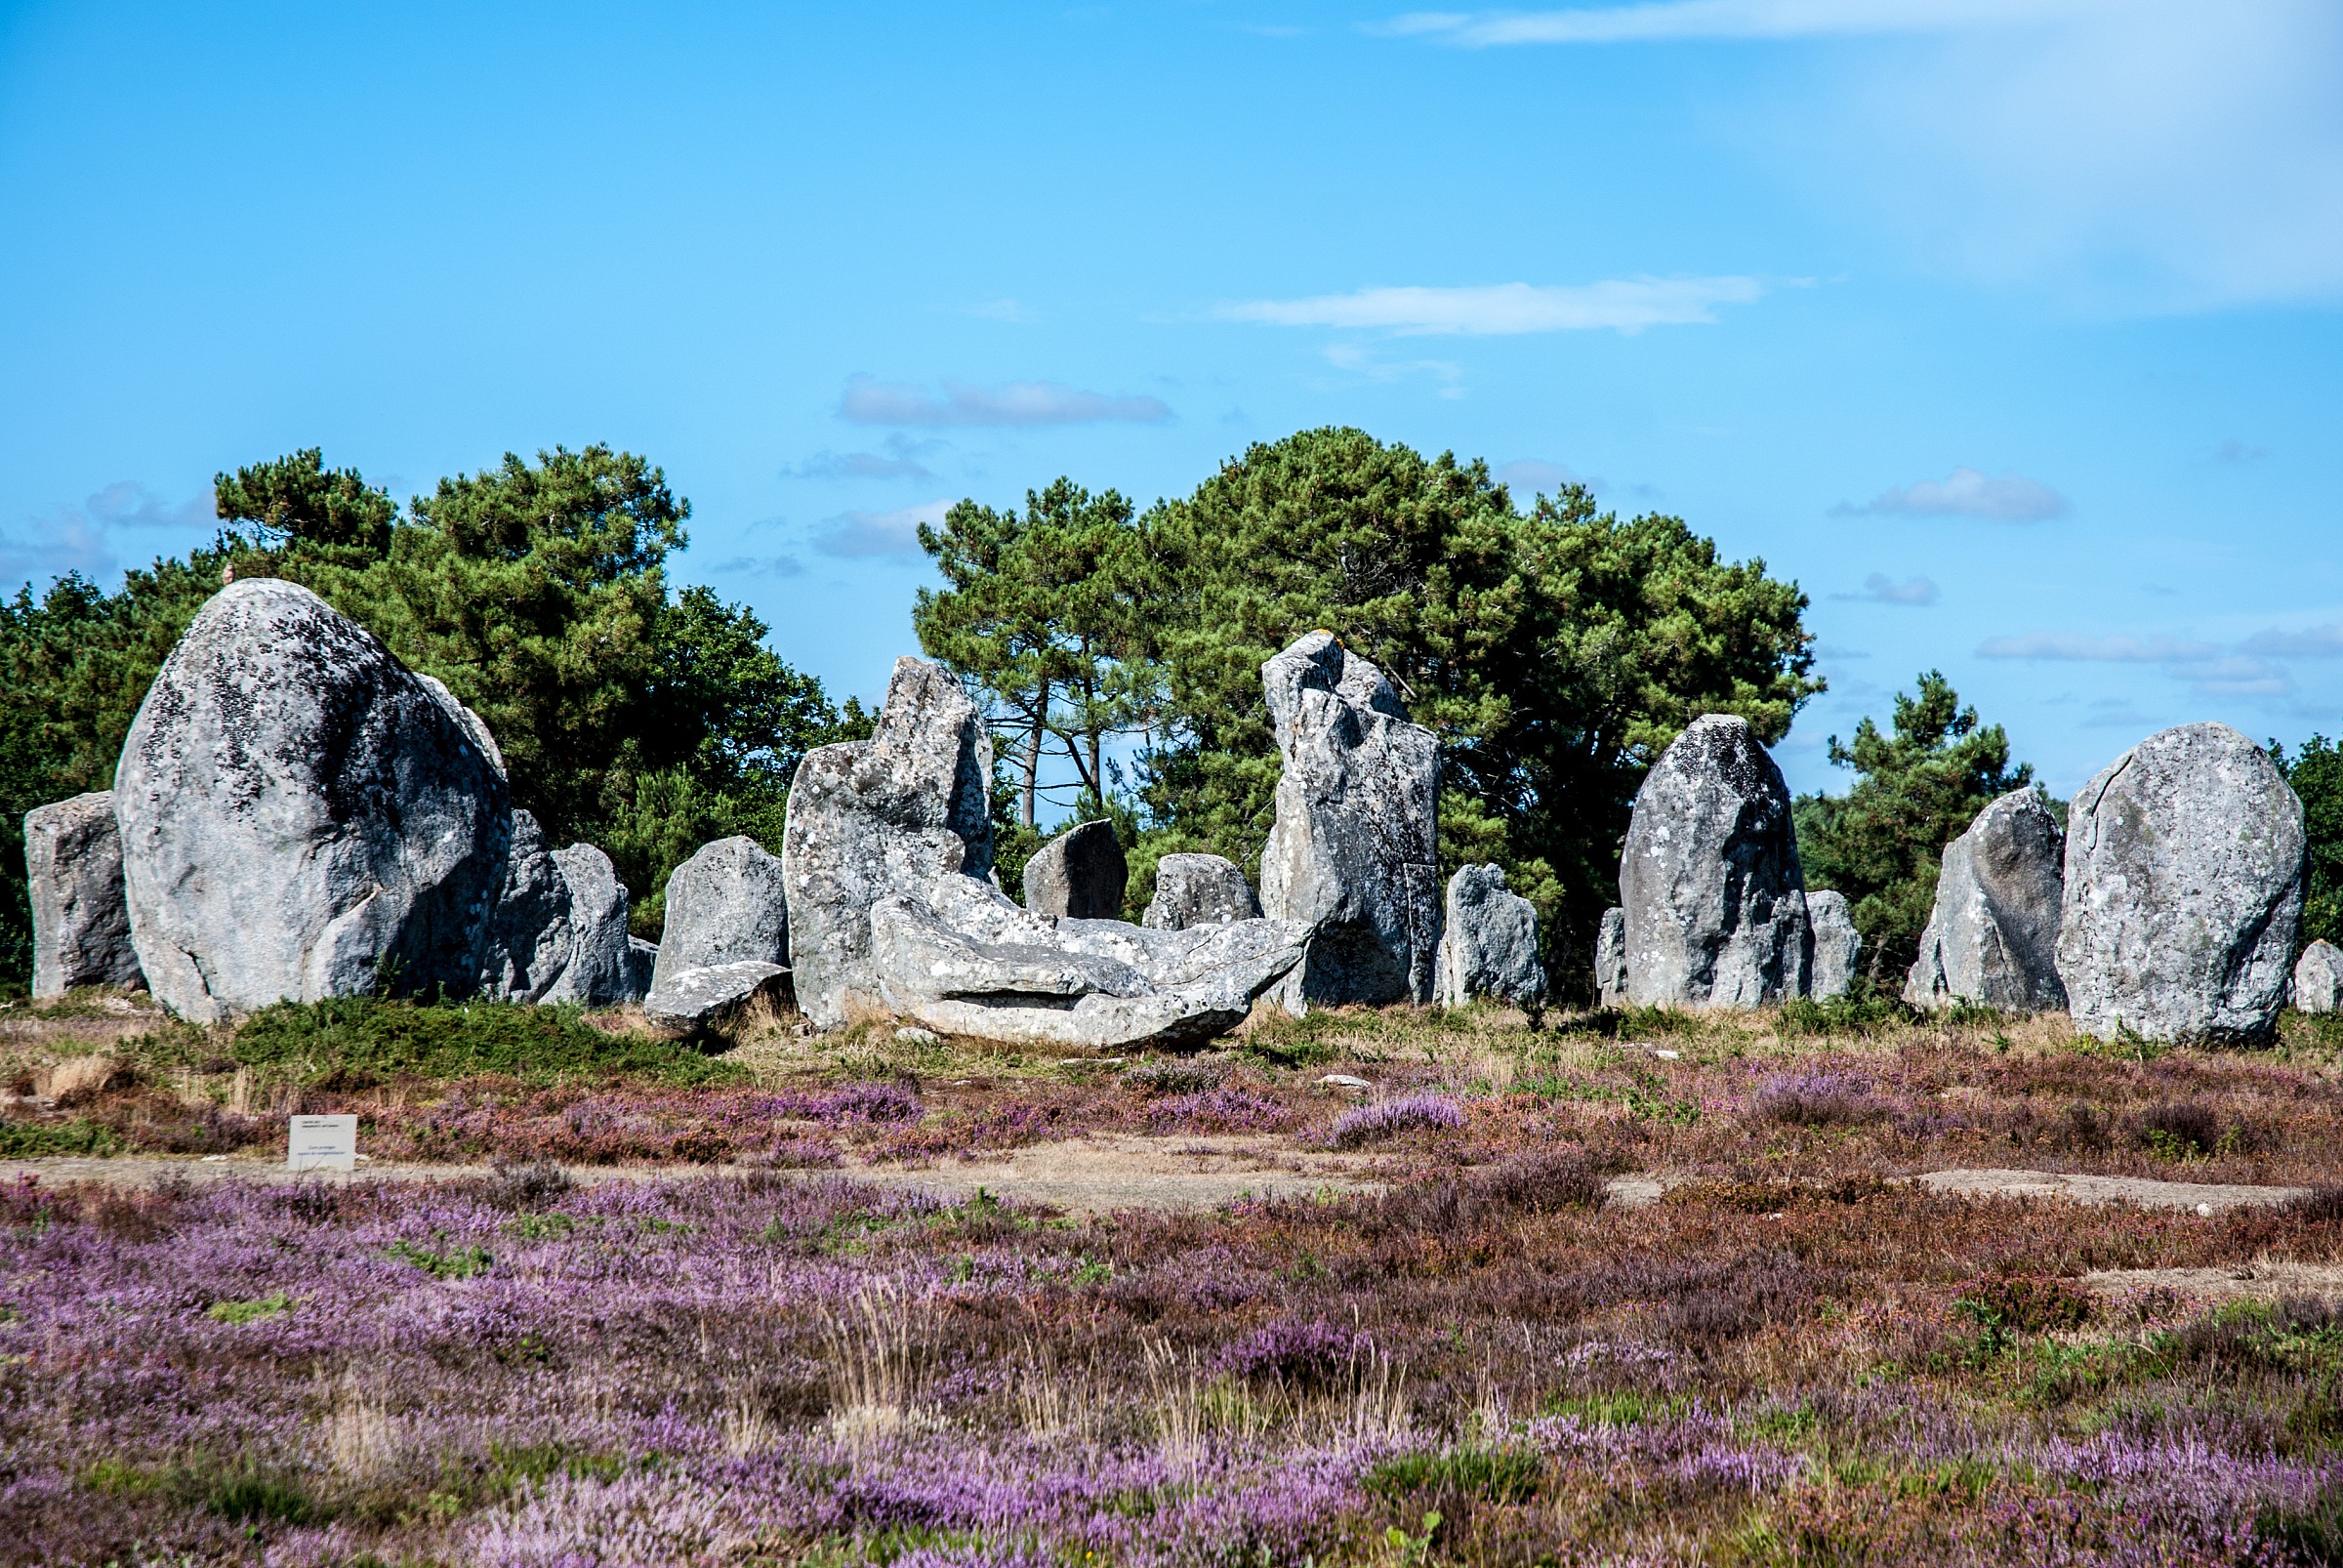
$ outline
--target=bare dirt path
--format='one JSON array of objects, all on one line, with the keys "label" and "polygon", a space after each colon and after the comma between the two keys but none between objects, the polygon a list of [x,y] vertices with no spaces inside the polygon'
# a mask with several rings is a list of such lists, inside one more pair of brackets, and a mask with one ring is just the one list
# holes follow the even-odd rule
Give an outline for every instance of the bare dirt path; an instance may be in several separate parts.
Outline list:
[{"label": "bare dirt path", "polygon": [[[982,1189],[1002,1198],[1048,1206],[1076,1216],[1130,1210],[1200,1210],[1242,1199],[1292,1199],[1372,1190],[1381,1186],[1373,1157],[1297,1148],[1288,1139],[1236,1135],[1167,1137],[1102,1135],[1029,1146],[982,1161],[944,1160],[928,1166],[852,1166],[789,1174],[804,1177],[837,1175],[882,1186],[925,1189],[950,1199],[966,1199]],[[2310,1188],[2173,1181],[2019,1170],[1963,1168],[1929,1173],[1911,1178],[1931,1191],[1954,1196],[2051,1199],[2090,1206],[2124,1204],[2213,1213],[2243,1206],[2279,1204],[2305,1195]],[[294,1178],[280,1162],[267,1159],[127,1156],[110,1158],[40,1158],[0,1162],[0,1180],[32,1176],[45,1183],[93,1182],[137,1189],[164,1179],[274,1181]],[[494,1173],[485,1165],[368,1162],[349,1175],[309,1171],[298,1178],[331,1182],[474,1180]],[[579,1184],[661,1178],[740,1168],[659,1164],[563,1167]],[[1608,1184],[1612,1202],[1626,1209],[1656,1204],[1681,1177],[1662,1172],[1614,1176]]]}]

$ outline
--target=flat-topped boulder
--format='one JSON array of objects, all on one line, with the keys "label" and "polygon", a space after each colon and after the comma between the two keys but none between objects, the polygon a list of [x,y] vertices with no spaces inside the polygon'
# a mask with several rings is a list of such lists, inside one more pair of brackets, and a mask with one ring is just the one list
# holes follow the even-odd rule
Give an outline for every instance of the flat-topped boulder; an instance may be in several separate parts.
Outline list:
[{"label": "flat-topped boulder", "polygon": [[1265,920],[1163,932],[1116,921],[1054,917],[1020,908],[994,885],[987,790],[992,746],[972,703],[940,668],[908,657],[899,661],[872,739],[821,748],[805,758],[793,784],[784,853],[798,1004],[811,1021],[828,1028],[859,1016],[888,1016],[932,1030],[1000,1041],[1082,1047],[1174,1046],[1198,1043],[1239,1023],[1262,991],[1298,964],[1306,929]]},{"label": "flat-topped boulder", "polygon": [[1961,835],[1945,847],[1931,915],[1903,995],[1916,1007],[1937,1008],[1963,1002],[2013,1011],[2058,1011],[2068,1003],[2056,967],[2064,888],[2065,835],[2037,793],[2030,786],[2007,793],[1987,805]]},{"label": "flat-topped boulder", "polygon": [[1443,931],[1437,951],[1436,998],[1443,1006],[1459,1007],[1479,997],[1502,1001],[1527,1009],[1541,1009],[1546,1001],[1546,973],[1540,956],[1536,909],[1528,900],[1510,891],[1502,868],[1491,864],[1461,867],[1450,880],[1445,890]]},{"label": "flat-topped boulder", "polygon": [[747,836],[733,836],[705,845],[671,873],[665,887],[663,927],[652,984],[655,990],[663,978],[686,970],[749,962],[788,967],[789,926],[784,863]]},{"label": "flat-topped boulder", "polygon": [[261,577],[234,582],[205,604],[157,674],[124,743],[114,791],[132,939],[152,994],[178,1014],[205,1022],[272,1003],[377,992],[471,995],[482,969],[492,907],[505,883],[513,819],[505,776],[474,735],[476,722],[440,686],[409,672],[370,634],[299,585]]},{"label": "flat-topped boulder", "polygon": [[80,986],[135,987],[144,983],[132,938],[123,882],[120,841],[111,791],[85,794],[28,811],[23,822],[33,946],[32,996],[53,999]]},{"label": "flat-topped boulder", "polygon": [[2308,944],[2298,960],[2292,973],[2292,1005],[2305,1013],[2330,1013],[2343,1010],[2343,950],[2321,938]]},{"label": "flat-topped boulder", "polygon": [[1036,914],[1078,919],[1121,920],[1128,874],[1127,860],[1110,821],[1098,820],[1076,825],[1047,842],[1027,862],[1022,878],[1025,907]]},{"label": "flat-topped boulder", "polygon": [[2270,1038],[2287,991],[2303,899],[2306,840],[2303,806],[2265,750],[2226,724],[2199,723],[2164,730],[2132,748],[2084,786],[2069,808],[2057,966],[2076,1030],[2106,1040],[2125,1031],[2158,1042],[2254,1042]]},{"label": "flat-topped boulder", "polygon": [[1200,926],[1224,924],[1262,917],[1260,906],[1241,868],[1223,857],[1208,853],[1178,852],[1163,855],[1157,863],[1155,891],[1140,923],[1149,928],[1178,930]]},{"label": "flat-topped boulder", "polygon": [[692,1039],[735,1021],[759,1000],[777,1008],[789,999],[789,970],[781,966],[758,961],[744,961],[674,970],[652,986],[642,1005],[645,1021],[654,1035],[677,1040]]},{"label": "flat-topped boulder", "polygon": [[1264,691],[1283,766],[1275,797],[1276,819],[1261,853],[1260,904],[1269,917],[1310,928],[1308,955],[1282,996],[1296,1012],[1309,1006],[1431,1001],[1441,916],[1441,883],[1437,860],[1439,748],[1431,731],[1414,722],[1381,670],[1322,630],[1302,638],[1261,666]]},{"label": "flat-topped boulder", "polygon": [[1696,720],[1662,754],[1638,793],[1620,866],[1626,998],[1637,1005],[1750,1008],[1807,994],[1810,945],[1805,894],[1790,817],[1790,796],[1779,769],[1743,718],[1712,714]]}]

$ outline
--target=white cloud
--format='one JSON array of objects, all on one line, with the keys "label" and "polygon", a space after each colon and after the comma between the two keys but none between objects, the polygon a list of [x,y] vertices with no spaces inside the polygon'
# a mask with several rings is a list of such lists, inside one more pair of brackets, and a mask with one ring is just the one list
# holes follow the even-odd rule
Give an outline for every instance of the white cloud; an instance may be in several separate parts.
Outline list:
[{"label": "white cloud", "polygon": [[1834,507],[1834,515],[1969,516],[2003,521],[2038,521],[2063,516],[2069,508],[2065,498],[2046,483],[2015,475],[1990,477],[1974,468],[1958,467],[1945,480],[1922,482],[1892,488],[1861,506]]},{"label": "white cloud", "polygon": [[831,519],[813,540],[814,549],[826,556],[848,558],[900,557],[924,556],[917,534],[919,524],[940,525],[952,503],[948,497],[888,512],[848,511]]},{"label": "white cloud", "polygon": [[2036,633],[1990,638],[1979,645],[1978,654],[1985,658],[2136,663],[2159,663],[2203,660],[2218,657],[2222,650],[2215,644],[2166,636],[2096,635],[2070,633]]},{"label": "white cloud", "polygon": [[1942,595],[1938,585],[1925,576],[1913,576],[1899,584],[1883,573],[1874,572],[1868,575],[1862,593],[1833,595],[1838,599],[1859,599],[1890,604],[1918,607],[1936,603]]},{"label": "white cloud", "polygon": [[799,464],[783,469],[784,477],[890,479],[897,478],[931,479],[937,476],[919,459],[922,454],[945,445],[937,438],[918,439],[897,433],[884,438],[882,452],[820,452]]},{"label": "white cloud", "polygon": [[1526,458],[1504,463],[1494,470],[1495,476],[1512,490],[1543,495],[1553,494],[1573,484],[1584,484],[1590,492],[1599,494],[1606,487],[1600,478],[1582,475],[1566,465]]},{"label": "white cloud", "polygon": [[109,585],[124,554],[135,557],[152,554],[155,540],[138,541],[117,553],[115,535],[122,530],[183,530],[202,536],[218,525],[213,494],[208,487],[181,502],[168,502],[138,481],[122,480],[108,485],[75,505],[60,505],[45,515],[26,519],[20,531],[0,531],[0,588],[43,582],[72,571]]},{"label": "white cloud", "polygon": [[2244,641],[2241,648],[2248,653],[2272,657],[2343,657],[2343,622],[2290,631],[2270,629],[2255,634]]},{"label": "white cloud", "polygon": [[855,423],[929,427],[971,426],[1043,426],[1104,422],[1159,423],[1173,417],[1170,407],[1154,396],[1103,394],[1048,382],[1015,383],[990,389],[947,381],[940,396],[920,388],[882,383],[865,375],[849,379],[839,412]]},{"label": "white cloud", "polygon": [[736,556],[718,563],[715,570],[719,575],[784,578],[802,575],[805,567],[795,556],[785,553],[767,557]]},{"label": "white cloud", "polygon": [[1278,325],[1387,330],[1401,335],[1513,335],[1558,331],[1610,329],[1631,334],[1658,325],[1712,323],[1719,305],[1751,303],[1761,297],[1765,285],[1750,277],[1612,279],[1580,285],[1535,286],[1522,282],[1470,287],[1372,287],[1348,294],[1224,304],[1215,311],[1221,318]]},{"label": "white cloud", "polygon": [[1537,13],[1414,13],[1398,17],[1371,30],[1390,36],[1428,36],[1465,47],[1725,39],[1786,39],[1824,36],[1947,31],[2046,20],[2099,7],[2057,0],[1664,0],[1660,3],[1591,7]]},{"label": "white cloud", "polygon": [[1335,343],[1327,346],[1322,352],[1328,362],[1337,368],[1374,382],[1388,384],[1413,375],[1428,375],[1438,383],[1438,395],[1451,399],[1462,397],[1463,366],[1458,362],[1434,359],[1387,359],[1379,357],[1361,345],[1350,343]]},{"label": "white cloud", "polygon": [[218,518],[213,491],[206,489],[180,503],[168,503],[137,481],[116,481],[87,498],[83,507],[89,516],[102,526],[155,527],[198,527],[213,524]]}]

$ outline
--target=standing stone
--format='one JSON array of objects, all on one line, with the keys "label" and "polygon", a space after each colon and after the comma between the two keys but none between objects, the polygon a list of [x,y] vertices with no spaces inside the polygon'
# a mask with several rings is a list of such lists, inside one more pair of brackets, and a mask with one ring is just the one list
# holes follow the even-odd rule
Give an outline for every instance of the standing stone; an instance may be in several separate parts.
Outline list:
[{"label": "standing stone", "polygon": [[2056,820],[2031,785],[2010,792],[1986,806],[1969,827],[1944,848],[1934,905],[1903,996],[1915,1007],[1938,1008],[1959,1001],[2014,1011],[2057,1011],[2068,1004],[2057,969],[2066,843]]},{"label": "standing stone", "polygon": [[1276,818],[1261,856],[1261,905],[1271,919],[1307,925],[1312,930],[1306,957],[1283,993],[1289,1010],[1298,1013],[1310,1005],[1430,1001],[1441,914],[1436,841],[1439,754],[1432,731],[1409,722],[1405,707],[1377,665],[1345,650],[1331,632],[1312,632],[1262,665],[1263,684],[1284,769],[1275,793]]},{"label": "standing stone", "polygon": [[1148,928],[1179,930],[1201,926],[1225,924],[1261,917],[1260,906],[1241,869],[1223,857],[1205,853],[1171,853],[1158,860],[1155,891],[1140,923]]},{"label": "standing stone", "polygon": [[789,910],[783,862],[747,836],[735,836],[707,844],[672,872],[666,885],[664,924],[652,984],[653,990],[686,970],[746,962],[789,965]]},{"label": "standing stone", "polygon": [[1791,821],[1789,793],[1776,764],[1740,717],[1711,715],[1697,720],[1663,753],[1638,793],[1620,869],[1628,997],[1636,1004],[1748,1008],[1807,994],[1810,946],[1807,911]]},{"label": "standing stone", "polygon": [[479,992],[487,997],[541,1004],[575,1003],[595,1008],[639,999],[647,987],[635,985],[627,947],[628,892],[607,856],[594,846],[578,844],[559,850],[548,850],[540,826],[531,812],[514,809],[513,846],[505,884],[491,920],[487,959],[482,970]]},{"label": "standing stone", "polygon": [[1446,886],[1442,935],[1437,950],[1436,995],[1441,1005],[1459,1008],[1475,997],[1491,997],[1532,1010],[1542,1008],[1546,999],[1546,975],[1539,953],[1537,917],[1533,904],[1508,890],[1504,871],[1493,864],[1460,868]]},{"label": "standing stone", "polygon": [[629,936],[627,946],[626,977],[626,1000],[642,1001],[650,990],[655,972],[658,946],[644,939]]},{"label": "standing stone", "polygon": [[1121,920],[1128,873],[1126,858],[1110,821],[1100,820],[1077,825],[1048,842],[1029,859],[1023,874],[1024,907],[1037,914],[1068,918]]},{"label": "standing stone", "polygon": [[2343,950],[2322,939],[2311,942],[2304,950],[2293,970],[2293,1007],[2306,1013],[2328,1013],[2343,1010]]},{"label": "standing stone", "polygon": [[375,992],[471,994],[480,975],[492,906],[505,880],[512,821],[507,783],[456,711],[364,630],[302,587],[274,579],[242,579],[220,592],[198,614],[156,677],[126,740],[114,789],[131,931],[154,996],[181,1015],[206,1022],[271,1003]]},{"label": "standing stone", "polygon": [[2269,1038],[2285,994],[2304,894],[2304,808],[2266,752],[2227,724],[2199,723],[2160,731],[2130,750],[2082,788],[2070,808],[2057,965],[2076,1030],[2107,1040],[2126,1029],[2150,1041],[2251,1042]]},{"label": "standing stone", "polygon": [[1595,987],[1599,1007],[1615,1009],[1628,1005],[1624,920],[1624,909],[1616,906],[1606,910],[1599,925],[1594,958]]},{"label": "standing stone", "polygon": [[956,681],[938,666],[908,656],[898,660],[872,739],[818,747],[802,760],[791,788],[783,854],[787,907],[792,915],[788,950],[799,1006],[817,1026],[831,1029],[848,1021],[849,1011],[884,1011],[871,955],[871,908],[892,892],[918,892],[939,876],[962,875],[974,882],[987,879],[993,867],[988,794],[992,772],[992,742],[976,709]]},{"label": "standing stone", "polygon": [[639,1000],[648,986],[636,985],[628,930],[630,895],[608,856],[596,846],[580,843],[552,853],[569,897],[568,921],[572,934],[571,956],[561,974],[541,1000],[551,1003],[573,1002],[594,1008]]},{"label": "standing stone", "polygon": [[1858,970],[1862,937],[1852,922],[1850,910],[1844,895],[1830,889],[1806,893],[1808,919],[1812,939],[1812,956],[1808,995],[1820,1000],[1846,995]]},{"label": "standing stone", "polygon": [[134,987],[143,984],[124,895],[120,842],[111,792],[95,792],[35,808],[24,816],[24,831],[33,940],[32,995],[36,998],[58,998],[76,986]]}]

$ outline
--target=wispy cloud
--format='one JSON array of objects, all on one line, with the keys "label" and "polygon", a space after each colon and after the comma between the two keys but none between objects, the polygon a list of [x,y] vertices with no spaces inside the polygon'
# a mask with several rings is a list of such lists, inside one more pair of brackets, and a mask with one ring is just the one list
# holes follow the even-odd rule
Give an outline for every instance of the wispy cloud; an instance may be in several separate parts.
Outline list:
[{"label": "wispy cloud", "polygon": [[795,555],[784,553],[766,557],[737,556],[719,562],[714,570],[719,574],[729,576],[785,578],[802,575],[806,568]]},{"label": "wispy cloud", "polygon": [[1833,515],[1966,516],[2012,522],[2046,520],[2066,515],[2070,505],[2060,493],[2045,483],[2016,475],[1991,477],[1973,468],[1957,467],[1946,480],[1920,482],[1889,489],[1861,506],[1841,505],[1832,509]]},{"label": "wispy cloud", "polygon": [[2343,657],[2343,622],[2291,631],[2271,629],[2254,634],[2241,644],[2244,652],[2267,657]]},{"label": "wispy cloud", "polygon": [[1537,286],[1522,282],[1465,287],[1372,287],[1345,294],[1223,304],[1214,313],[1225,319],[1279,325],[1381,330],[1401,335],[1492,336],[1606,329],[1631,334],[1654,326],[1713,323],[1717,306],[1753,303],[1766,291],[1759,279],[1741,276],[1617,279],[1578,285]]},{"label": "wispy cloud", "polygon": [[1324,358],[1336,368],[1374,382],[1389,384],[1416,375],[1430,376],[1438,385],[1438,395],[1452,399],[1463,396],[1463,365],[1454,361],[1434,359],[1387,359],[1355,343],[1335,343],[1324,348]]},{"label": "wispy cloud", "polygon": [[897,433],[882,440],[883,452],[845,452],[824,451],[782,471],[784,477],[838,479],[933,479],[936,475],[920,459],[921,455],[942,447],[941,439],[910,437]]},{"label": "wispy cloud", "polygon": [[167,502],[137,481],[118,481],[86,498],[83,508],[91,518],[103,527],[208,527],[218,520],[213,491],[206,489],[178,503]]},{"label": "wispy cloud", "polygon": [[844,558],[915,557],[925,555],[918,540],[919,524],[940,525],[952,503],[949,498],[944,498],[889,512],[849,511],[828,520],[813,538],[813,548],[824,555]]},{"label": "wispy cloud", "polygon": [[1470,49],[1513,45],[1591,44],[1706,39],[1771,39],[1944,31],[2043,20],[2094,8],[2056,0],[1665,0],[1661,3],[1590,7],[1533,13],[1411,13],[1370,28],[1384,35],[1425,37]]},{"label": "wispy cloud", "polygon": [[1935,604],[1942,596],[1938,585],[1925,576],[1911,576],[1899,584],[1883,573],[1873,572],[1867,576],[1862,592],[1832,595],[1834,598],[1844,600],[1861,600],[1914,607]]},{"label": "wispy cloud", "polygon": [[97,580],[110,581],[122,555],[137,557],[152,553],[154,541],[146,540],[116,550],[116,535],[123,531],[167,530],[208,533],[217,523],[213,493],[208,487],[177,503],[165,499],[136,480],[119,480],[71,505],[62,505],[24,520],[18,529],[0,529],[0,590],[76,572]]},{"label": "wispy cloud", "polygon": [[1607,487],[1599,477],[1582,475],[1567,465],[1536,459],[1525,458],[1504,463],[1494,470],[1495,476],[1513,490],[1539,494],[1553,494],[1573,484],[1583,484],[1591,492],[1599,494]]},{"label": "wispy cloud", "polygon": [[1048,382],[1015,383],[989,388],[946,381],[940,394],[922,388],[884,383],[864,375],[848,381],[840,408],[842,416],[855,423],[922,427],[991,426],[1049,426],[1103,422],[1160,423],[1173,418],[1172,408],[1154,396],[1105,394]]},{"label": "wispy cloud", "polygon": [[1978,648],[1979,655],[1985,658],[2134,663],[2163,663],[2178,660],[2203,660],[2218,656],[2222,650],[2213,643],[2166,636],[2102,635],[2046,632],[1989,638]]},{"label": "wispy cloud", "polygon": [[2268,448],[2250,444],[2236,438],[2228,438],[2219,443],[2214,452],[2215,459],[2225,463],[2240,464],[2255,461],[2268,455]]}]

